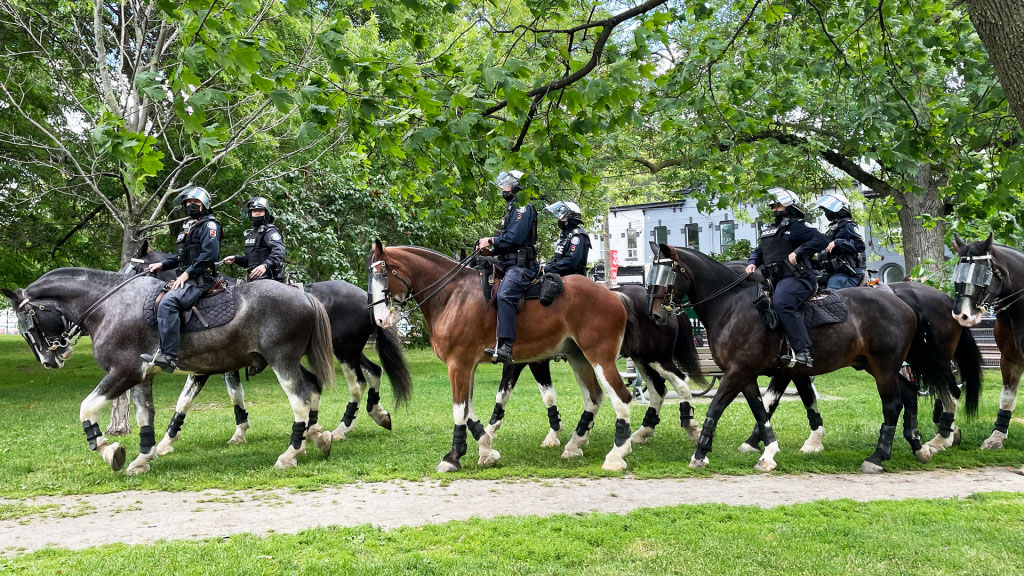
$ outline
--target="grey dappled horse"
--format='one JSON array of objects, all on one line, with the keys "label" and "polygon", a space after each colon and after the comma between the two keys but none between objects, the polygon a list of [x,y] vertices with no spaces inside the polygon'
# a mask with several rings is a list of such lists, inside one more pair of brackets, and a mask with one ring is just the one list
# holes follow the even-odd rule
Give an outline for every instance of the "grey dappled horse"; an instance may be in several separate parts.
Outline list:
[{"label": "grey dappled horse", "polygon": [[[338,280],[306,284],[304,288],[323,304],[331,321],[331,335],[333,351],[339,362],[348,384],[350,398],[341,421],[332,433],[334,440],[344,439],[354,427],[360,400],[367,391],[366,409],[372,420],[383,428],[391,430],[391,416],[379,403],[382,368],[364,355],[363,351],[371,335],[375,335],[375,344],[384,372],[389,378],[397,405],[407,401],[411,393],[411,377],[403,356],[399,339],[393,330],[386,330],[375,325],[367,305],[367,295],[364,290],[347,282]],[[187,379],[178,400],[175,413],[164,437],[157,446],[158,456],[172,452],[183,422],[195,399],[207,381],[209,375],[195,375]],[[244,392],[237,370],[223,374],[229,396],[234,406],[236,429],[228,444],[244,444],[249,424],[244,402]],[[122,272],[132,270],[141,271],[147,264],[164,260],[172,254],[151,250],[146,240]],[[156,277],[169,281],[174,279],[175,271],[159,271]]]},{"label": "grey dappled horse", "polygon": [[[93,357],[106,374],[81,404],[80,417],[91,450],[98,451],[114,471],[122,469],[126,450],[117,443],[109,444],[99,430],[98,417],[108,403],[132,387],[137,387],[133,396],[140,433],[140,454],[128,467],[127,474],[149,471],[149,462],[156,458],[153,418],[152,379],[162,371],[141,361],[140,354],[154,351],[158,345],[157,331],[145,319],[144,304],[148,296],[164,282],[155,278],[82,268],[62,268],[48,272],[24,289],[2,291],[15,304],[23,334],[39,361],[47,368],[60,368],[72,351],[70,340],[79,327],[93,338]],[[287,395],[294,415],[290,443],[274,465],[280,469],[297,465],[297,457],[305,452],[304,435],[312,439],[325,455],[329,454],[332,437],[315,422],[323,385],[333,383],[334,371],[331,355],[330,322],[324,307],[316,298],[276,282],[259,282],[232,288],[237,314],[227,324],[202,331],[183,334],[179,371],[196,374],[218,374],[260,364],[270,365]],[[307,355],[312,373],[299,363]]]}]

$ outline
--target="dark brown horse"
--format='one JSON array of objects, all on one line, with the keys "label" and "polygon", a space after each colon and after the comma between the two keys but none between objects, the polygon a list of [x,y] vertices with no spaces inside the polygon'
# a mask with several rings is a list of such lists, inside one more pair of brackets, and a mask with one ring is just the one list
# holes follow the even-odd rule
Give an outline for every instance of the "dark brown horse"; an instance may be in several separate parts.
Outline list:
[{"label": "dark brown horse", "polygon": [[[758,375],[774,375],[779,369],[777,363],[782,343],[780,333],[767,329],[753,304],[761,288],[747,277],[696,251],[662,244],[655,251],[669,259],[676,274],[666,285],[667,290],[655,288],[651,297],[652,312],[663,317],[667,313],[663,305],[674,298],[688,297],[698,318],[707,329],[714,361],[725,373],[708,410],[690,466],[702,467],[707,465],[717,422],[724,410],[739,393],[743,393],[759,427],[759,436],[765,440],[765,450],[755,468],[760,471],[769,471],[777,467],[773,457],[779,449],[755,380]],[[826,373],[847,366],[865,370],[874,376],[882,402],[883,422],[875,452],[864,461],[861,469],[866,472],[879,472],[883,461],[890,458],[895,429],[903,403],[901,384],[898,373],[905,358],[935,386],[945,386],[952,375],[947,362],[943,371],[941,355],[925,322],[920,322],[913,309],[890,292],[863,288],[839,291],[849,313],[845,322],[810,329],[815,346],[815,364],[813,368],[789,368],[785,374],[800,377]],[[918,459],[927,460],[914,419],[905,425],[904,434]]]},{"label": "dark brown horse", "polygon": [[[1000,367],[1002,382],[1000,404],[992,434],[981,445],[982,450],[1001,449],[1009,431],[1009,426],[1016,402],[1020,380],[1024,370],[1024,253],[1006,246],[994,244],[992,234],[984,241],[968,243],[955,234],[953,247],[961,259],[954,270],[955,299],[952,314],[961,325],[969,327],[975,325],[981,320],[984,308],[989,306],[996,317],[994,335],[1000,354]],[[1020,471],[1024,475],[1024,465]]]},{"label": "dark brown horse", "polygon": [[[460,459],[466,452],[466,429],[478,441],[479,465],[494,464],[501,455],[491,447],[494,437],[476,417],[473,406],[473,385],[476,366],[491,359],[483,351],[495,342],[496,312],[482,296],[477,271],[465,267],[469,259],[458,262],[426,248],[402,246],[385,248],[376,240],[370,254],[370,295],[375,321],[379,326],[388,327],[399,321],[395,307],[414,302],[424,315],[434,352],[448,367],[452,393],[454,426],[452,447],[436,468],[440,473],[461,469]],[[603,467],[610,470],[626,469],[625,455],[630,452],[629,404],[631,395],[622,382],[615,363],[627,326],[626,311],[619,296],[584,276],[564,277],[564,291],[549,307],[542,307],[536,300],[527,300],[516,317],[516,360],[523,363],[565,353],[583,392],[585,408],[572,439],[567,444],[561,456],[568,458],[582,455],[581,448],[588,443],[593,421],[605,394],[610,397],[616,413],[615,443],[606,457]]]}]

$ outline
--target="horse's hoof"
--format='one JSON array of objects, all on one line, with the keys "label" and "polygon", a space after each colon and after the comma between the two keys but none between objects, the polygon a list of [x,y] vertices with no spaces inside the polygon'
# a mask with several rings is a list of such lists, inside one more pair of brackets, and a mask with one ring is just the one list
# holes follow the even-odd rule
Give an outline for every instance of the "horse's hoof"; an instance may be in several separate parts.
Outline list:
[{"label": "horse's hoof", "polygon": [[240,433],[236,431],[236,433],[225,443],[228,445],[237,445],[246,444],[247,440],[244,432]]},{"label": "horse's hoof", "polygon": [[436,467],[436,471],[440,473],[445,473],[456,472],[460,470],[461,466],[457,463],[452,463],[443,459]]},{"label": "horse's hoof", "polygon": [[296,457],[287,457],[284,455],[278,456],[278,458],[273,468],[280,469],[286,469],[296,467],[298,464]]},{"label": "horse's hoof", "polygon": [[709,463],[709,459],[705,455],[705,457],[699,460],[692,456],[689,464],[690,468],[699,469],[707,467]]},{"label": "horse's hoof", "polygon": [[102,455],[103,459],[111,468],[115,472],[119,471],[123,468],[126,458],[126,450],[119,443],[115,442],[114,444],[106,445],[102,450]]},{"label": "horse's hoof", "polygon": [[752,446],[745,442],[739,446],[738,451],[741,453],[750,453],[761,452],[757,447]]},{"label": "horse's hoof", "polygon": [[159,456],[165,456],[174,452],[173,441],[169,437],[165,436],[158,444],[156,448],[156,454]]},{"label": "horse's hoof", "polygon": [[1024,465],[1022,465],[1020,469],[1016,472],[1019,473],[1017,474],[1024,475]]},{"label": "horse's hoof", "polygon": [[478,460],[478,466],[484,467],[496,465],[500,457],[500,453],[496,450],[492,450],[485,454],[481,454]]},{"label": "horse's hoof", "polygon": [[1003,443],[1007,435],[997,431],[993,431],[990,437],[983,442],[980,447],[981,450],[998,450],[1003,449]]},{"label": "horse's hoof", "polygon": [[955,428],[953,432],[952,444],[950,445],[954,446],[960,446],[962,440],[962,432],[960,428]]},{"label": "horse's hoof", "polygon": [[325,432],[318,425],[313,428],[320,428],[317,430],[310,430],[310,434],[312,437],[314,443],[324,456],[329,456],[331,451],[333,437],[332,434]]},{"label": "horse's hoof", "polygon": [[125,471],[125,474],[131,476],[142,474],[150,471],[151,468],[149,463],[150,459],[140,454],[128,467]]},{"label": "horse's hoof", "polygon": [[938,450],[933,450],[930,446],[926,444],[919,450],[914,453],[915,459],[920,463],[929,463],[933,455]]},{"label": "horse's hoof", "polygon": [[342,423],[337,428],[333,430],[331,434],[333,440],[342,440],[346,439],[348,432],[349,434],[352,430],[355,424],[347,426]]},{"label": "horse's hoof", "polygon": [[391,415],[385,411],[379,418],[380,419],[374,418],[375,422],[381,427],[387,430],[392,430],[392,422]]},{"label": "horse's hoof", "polygon": [[624,459],[616,455],[609,454],[606,458],[602,466],[602,469],[608,471],[621,471],[626,469],[627,465]]},{"label": "horse's hoof", "polygon": [[653,428],[641,427],[635,432],[631,435],[630,440],[632,444],[644,444],[648,439],[653,437],[655,432]]},{"label": "horse's hoof", "polygon": [[570,459],[583,456],[582,450],[578,447],[570,448],[568,445],[563,451],[561,455],[562,459]]},{"label": "horse's hoof", "polygon": [[542,442],[540,446],[545,448],[548,447],[555,447],[560,445],[560,441],[558,437],[558,433],[554,430],[549,430],[549,432],[545,438]]},{"label": "horse's hoof", "polygon": [[866,460],[861,464],[861,472],[865,474],[875,474],[882,473],[884,470],[882,466]]},{"label": "horse's hoof", "polygon": [[805,442],[799,451],[804,454],[814,454],[822,452],[824,449],[823,445],[819,443],[813,443],[809,441],[805,441]]},{"label": "horse's hoof", "polygon": [[755,471],[763,473],[768,473],[773,471],[777,467],[777,463],[773,461],[760,460],[755,464],[754,469]]}]

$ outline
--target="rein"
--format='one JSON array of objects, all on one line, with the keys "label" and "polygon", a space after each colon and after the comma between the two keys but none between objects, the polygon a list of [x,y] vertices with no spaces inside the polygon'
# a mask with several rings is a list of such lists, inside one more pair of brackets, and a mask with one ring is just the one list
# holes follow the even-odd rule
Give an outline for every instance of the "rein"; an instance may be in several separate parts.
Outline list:
[{"label": "rein", "polygon": [[[409,313],[419,309],[448,285],[455,280],[459,272],[467,267],[480,253],[480,249],[476,248],[473,252],[429,285],[414,293],[409,282],[404,278],[382,258],[380,261],[372,263],[370,267],[380,264],[407,288],[407,296],[401,300],[395,299],[395,303],[403,308],[411,300],[417,300],[417,304],[406,312]],[[384,299],[368,303],[370,308],[379,303],[387,303],[388,291],[386,291]],[[433,292],[421,299],[418,297],[432,288]]]},{"label": "rein", "polygon": [[[683,314],[685,310],[690,309],[709,302],[728,292],[746,280],[751,274],[745,272],[731,283],[707,297],[697,302],[681,304],[672,311],[676,316]],[[686,268],[678,268],[682,273],[686,274]]]},{"label": "rein", "polygon": [[[91,315],[103,302],[130,282],[150,272],[144,271],[138,273],[119,284],[102,296],[85,311],[78,322],[68,322],[67,329],[51,343],[50,338],[43,334],[41,327],[36,327],[47,342],[49,351],[54,351],[61,347],[77,344],[78,340],[84,335],[82,328],[85,322]],[[29,315],[35,315],[35,309],[45,310],[44,305],[37,305],[30,302],[26,292],[22,293],[26,296],[17,308],[26,307]],[[61,316],[67,320],[62,311]]]}]

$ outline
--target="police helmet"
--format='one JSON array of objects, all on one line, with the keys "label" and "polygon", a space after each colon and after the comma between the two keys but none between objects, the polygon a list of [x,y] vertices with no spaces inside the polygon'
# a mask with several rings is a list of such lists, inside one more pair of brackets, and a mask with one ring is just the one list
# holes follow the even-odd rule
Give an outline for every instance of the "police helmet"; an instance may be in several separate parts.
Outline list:
[{"label": "police helmet", "polygon": [[803,215],[806,213],[800,203],[799,198],[795,193],[787,189],[775,187],[768,190],[768,193],[772,195],[773,199],[771,203],[772,205],[779,204],[789,209],[791,208]]},{"label": "police helmet", "polygon": [[505,187],[516,188],[525,174],[521,171],[515,170],[510,171],[502,171],[496,179],[495,184],[502,189]]},{"label": "police helmet", "polygon": [[844,209],[849,211],[850,207],[850,203],[847,197],[843,194],[839,192],[834,192],[825,195],[820,198],[817,203],[817,206],[829,211],[837,213]]},{"label": "police helmet", "polygon": [[571,201],[559,201],[544,208],[560,220],[566,219],[571,220],[577,220],[582,221],[582,214],[578,205]]},{"label": "police helmet", "polygon": [[192,199],[196,199],[200,201],[205,209],[209,211],[212,207],[211,198],[207,190],[199,186],[189,186],[179,194],[177,204],[183,208],[188,200]]},{"label": "police helmet", "polygon": [[245,209],[246,215],[251,219],[252,218],[251,213],[253,210],[260,209],[264,210],[266,214],[265,218],[267,223],[273,223],[274,217],[268,198],[258,196],[251,198],[246,204]]}]

